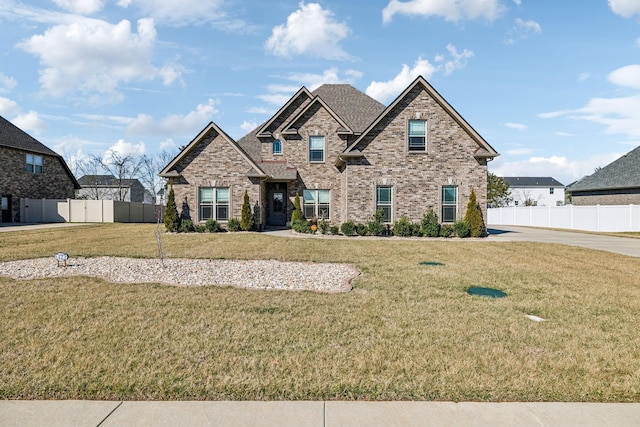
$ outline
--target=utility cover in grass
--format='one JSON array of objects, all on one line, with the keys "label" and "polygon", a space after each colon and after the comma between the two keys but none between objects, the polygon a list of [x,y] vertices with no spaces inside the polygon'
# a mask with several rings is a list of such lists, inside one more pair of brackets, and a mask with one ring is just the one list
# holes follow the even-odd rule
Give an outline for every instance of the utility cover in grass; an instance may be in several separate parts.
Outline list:
[{"label": "utility cover in grass", "polygon": [[442,266],[445,264],[438,262],[428,261],[427,261],[420,262],[420,265],[433,266]]},{"label": "utility cover in grass", "polygon": [[467,289],[467,293],[471,295],[483,296],[487,297],[496,298],[502,298],[508,296],[505,292],[495,289],[491,288],[477,287],[472,287]]}]

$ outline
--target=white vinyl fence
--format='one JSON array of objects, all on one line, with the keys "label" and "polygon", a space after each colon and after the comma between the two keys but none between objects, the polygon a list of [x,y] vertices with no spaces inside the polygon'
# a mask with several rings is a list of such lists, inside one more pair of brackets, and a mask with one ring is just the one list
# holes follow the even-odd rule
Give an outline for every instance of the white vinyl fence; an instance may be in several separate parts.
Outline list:
[{"label": "white vinyl fence", "polygon": [[487,225],[492,226],[503,225],[526,226],[569,229],[602,232],[640,232],[640,205],[613,205],[579,206],[567,205],[565,206],[547,206],[491,208],[487,209]]},{"label": "white vinyl fence", "polygon": [[41,199],[32,199],[22,198],[20,202],[20,222],[25,223],[86,222],[96,223],[105,222],[138,223],[156,223],[156,214],[162,215],[163,209],[157,205],[109,200],[79,200],[69,199],[63,200]]}]

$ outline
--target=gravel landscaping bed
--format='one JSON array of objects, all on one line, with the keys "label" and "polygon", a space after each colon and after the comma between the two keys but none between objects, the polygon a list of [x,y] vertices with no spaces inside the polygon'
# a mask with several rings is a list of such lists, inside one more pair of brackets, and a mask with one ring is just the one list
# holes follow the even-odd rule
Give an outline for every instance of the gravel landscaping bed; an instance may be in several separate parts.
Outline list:
[{"label": "gravel landscaping bed", "polygon": [[270,260],[164,259],[164,267],[159,259],[140,259],[109,257],[83,258],[69,258],[66,268],[51,257],[0,263],[0,275],[9,276],[16,279],[30,279],[69,276],[88,276],[99,277],[111,282],[122,283],[161,283],[184,287],[213,285],[255,289],[302,290],[324,292],[345,292],[352,289],[351,282],[359,273],[358,269],[348,264],[289,262]]}]

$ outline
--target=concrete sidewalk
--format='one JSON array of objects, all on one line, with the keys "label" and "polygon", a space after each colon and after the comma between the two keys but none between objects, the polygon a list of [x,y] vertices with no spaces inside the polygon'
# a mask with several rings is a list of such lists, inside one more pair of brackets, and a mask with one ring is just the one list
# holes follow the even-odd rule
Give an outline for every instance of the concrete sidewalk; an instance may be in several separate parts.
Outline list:
[{"label": "concrete sidewalk", "polygon": [[411,402],[283,401],[266,402],[212,401],[207,402],[195,401],[129,401],[121,402],[99,401],[0,401],[0,426],[67,426],[160,426],[262,426],[330,427],[339,426],[373,427],[382,426],[464,426],[493,427],[508,426],[531,427],[572,426],[590,427],[613,426],[640,426],[640,403],[537,403]]}]

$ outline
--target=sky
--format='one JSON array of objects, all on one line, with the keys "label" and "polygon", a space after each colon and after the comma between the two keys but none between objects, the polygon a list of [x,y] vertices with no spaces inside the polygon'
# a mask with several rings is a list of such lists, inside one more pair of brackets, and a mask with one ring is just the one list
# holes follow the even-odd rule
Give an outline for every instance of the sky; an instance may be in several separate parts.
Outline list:
[{"label": "sky", "polygon": [[500,176],[552,176],[565,185],[593,172],[640,145],[640,0],[337,0],[319,1],[277,0],[68,0],[28,1],[0,0],[0,114],[64,157],[69,163],[110,153],[153,156],[162,151],[176,153],[212,120],[236,140],[270,117],[303,85],[312,90],[324,83],[348,83],[387,105],[420,74],[502,155],[489,163],[489,171]]}]

